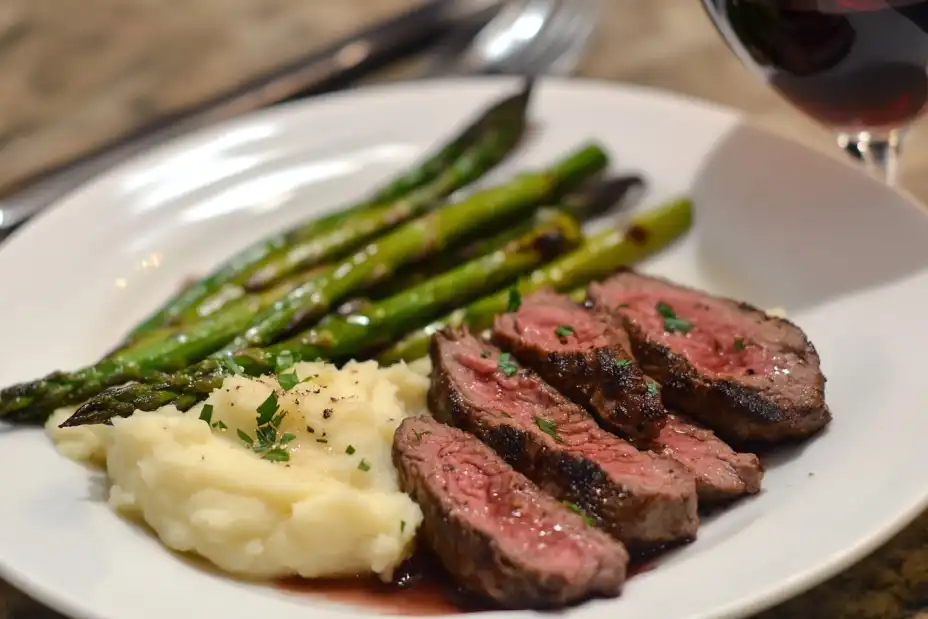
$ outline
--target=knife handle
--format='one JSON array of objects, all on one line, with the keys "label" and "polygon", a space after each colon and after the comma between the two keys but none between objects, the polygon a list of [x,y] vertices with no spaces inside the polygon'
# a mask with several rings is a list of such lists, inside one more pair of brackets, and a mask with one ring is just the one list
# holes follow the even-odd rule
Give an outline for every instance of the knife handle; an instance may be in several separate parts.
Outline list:
[{"label": "knife handle", "polygon": [[483,18],[502,3],[491,0],[429,0],[404,13],[357,32],[330,46],[292,61],[285,65],[209,100],[165,116],[66,164],[49,169],[18,182],[15,187],[3,192],[6,196],[0,200],[0,232],[11,229],[78,186],[121,161],[185,133],[300,95],[318,94],[343,87],[361,75],[425,48],[453,27],[474,19]]}]

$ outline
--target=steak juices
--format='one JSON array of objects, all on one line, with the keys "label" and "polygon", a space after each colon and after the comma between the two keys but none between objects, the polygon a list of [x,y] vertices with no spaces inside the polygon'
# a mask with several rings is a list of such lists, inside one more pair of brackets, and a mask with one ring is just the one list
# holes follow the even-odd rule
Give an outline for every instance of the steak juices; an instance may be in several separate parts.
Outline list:
[{"label": "steak juices", "polygon": [[397,430],[394,445],[394,460],[400,475],[400,483],[421,506],[426,516],[422,530],[428,544],[434,549],[451,575],[467,589],[483,594],[501,606],[513,608],[545,608],[561,606],[595,595],[613,596],[619,593],[625,578],[629,555],[619,542],[595,528],[586,525],[582,516],[555,500],[501,460],[489,447],[472,435],[429,418],[407,418]]},{"label": "steak juices", "polygon": [[[628,554],[640,555],[695,538],[699,522],[696,506],[722,503],[759,491],[764,471],[756,455],[737,452],[722,440],[770,443],[807,436],[822,428],[832,418],[824,402],[824,382],[816,352],[798,327],[747,305],[625,270],[604,282],[591,285],[589,308],[547,290],[534,294],[513,311],[496,318],[492,345],[462,329],[446,329],[433,335],[430,353],[433,365],[428,405],[435,419],[406,420],[396,436],[394,455],[403,488],[423,506],[425,540],[452,575],[468,590],[510,608],[551,608],[595,596],[618,596]],[[577,544],[589,544],[590,560],[581,560]],[[603,530],[612,541],[580,534],[584,527],[592,534]]]}]

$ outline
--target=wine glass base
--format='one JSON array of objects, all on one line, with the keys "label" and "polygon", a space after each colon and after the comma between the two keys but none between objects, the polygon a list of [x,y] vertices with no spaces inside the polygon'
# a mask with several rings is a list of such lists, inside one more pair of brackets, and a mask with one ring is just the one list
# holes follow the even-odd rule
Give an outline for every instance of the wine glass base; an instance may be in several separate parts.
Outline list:
[{"label": "wine glass base", "polygon": [[839,133],[837,137],[838,145],[854,158],[863,162],[870,173],[880,178],[890,185],[895,185],[898,177],[898,161],[905,129],[893,129],[884,131],[861,131],[850,133]]}]

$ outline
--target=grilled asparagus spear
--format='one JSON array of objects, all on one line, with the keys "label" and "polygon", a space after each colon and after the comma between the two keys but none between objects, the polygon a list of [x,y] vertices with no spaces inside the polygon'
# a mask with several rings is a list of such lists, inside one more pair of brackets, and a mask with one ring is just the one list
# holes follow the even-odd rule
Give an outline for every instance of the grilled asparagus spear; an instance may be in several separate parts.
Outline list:
[{"label": "grilled asparagus spear", "polygon": [[[535,225],[533,221],[523,221],[497,234],[467,243],[421,264],[412,264],[402,273],[365,293],[366,297],[373,300],[385,298],[465,262],[493,251],[525,233],[527,227]],[[601,215],[607,211],[618,209],[634,201],[644,185],[644,180],[639,175],[623,175],[591,182],[559,200],[555,208],[569,214],[579,221],[583,222]],[[359,298],[348,302],[346,308],[340,313],[350,313],[351,309],[363,303]],[[552,216],[551,209],[542,209],[536,215],[539,219]]]},{"label": "grilled asparagus spear", "polygon": [[[379,190],[369,199],[325,217],[307,222],[285,232],[276,234],[249,247],[221,265],[217,270],[189,287],[170,300],[129,334],[130,341],[149,330],[171,323],[182,313],[198,306],[201,302],[226,284],[241,285],[267,262],[296,244],[315,239],[311,252],[299,265],[303,267],[320,262],[340,251],[345,251],[389,226],[422,212],[444,197],[477,179],[504,159],[520,141],[526,125],[526,112],[532,89],[532,81],[528,79],[522,91],[491,106],[449,143],[410,172],[398,178]],[[300,268],[291,268],[288,273],[296,272]],[[351,230],[354,234],[345,234],[344,230]]]},{"label": "grilled asparagus spear", "polygon": [[[174,337],[183,337],[193,325],[206,319],[215,320],[230,312],[249,312],[252,316],[267,304],[260,303],[262,298],[279,299],[298,286],[324,273],[331,265],[322,265],[290,277],[269,290],[256,293],[246,293],[243,288],[229,286],[219,291],[215,300],[211,297],[199,307],[189,310],[180,316],[176,325],[156,328],[143,334],[133,342],[124,342],[106,355],[104,359],[120,358],[127,352],[157,344]],[[240,328],[247,328],[247,323]],[[244,311],[244,307],[250,308]]]},{"label": "grilled asparagus spear", "polygon": [[272,344],[296,326],[316,319],[355,290],[386,279],[395,268],[437,252],[467,235],[470,231],[529,210],[580,183],[606,166],[607,156],[598,146],[590,145],[577,151],[548,170],[523,175],[508,183],[481,191],[402,226],[288,293],[260,311],[243,316],[237,312],[193,325],[184,335],[147,346],[127,358],[108,359],[88,368],[68,373],[58,372],[38,381],[16,385],[0,391],[0,417],[14,420],[38,418],[61,406],[82,401],[110,386],[134,379],[148,370],[173,371],[195,363],[230,341],[216,356],[227,356],[243,348]]},{"label": "grilled asparagus spear", "polygon": [[[595,279],[606,276],[618,268],[642,259],[668,245],[688,230],[692,221],[692,208],[689,200],[680,199],[635,217],[629,225],[620,229],[609,229],[588,238],[580,248],[535,271],[521,280],[516,288],[521,295],[547,287],[562,291],[585,285]],[[411,333],[379,355],[377,361],[387,364],[403,360],[410,361],[427,355],[430,338],[435,332],[448,325],[457,326],[466,324],[476,331],[491,327],[494,316],[507,310],[511,292],[503,290],[462,308]]]},{"label": "grilled asparagus spear", "polygon": [[[510,241],[523,235],[540,221],[545,221],[554,215],[551,209],[541,209],[532,220],[523,221],[493,236],[467,242],[420,264],[412,264],[391,279],[365,292],[365,298],[360,297],[346,302],[338,313],[348,314],[369,304],[369,299],[383,299],[413,286],[470,260],[496,250]],[[591,182],[561,199],[556,208],[561,209],[580,221],[585,221],[634,201],[644,185],[643,177],[635,174],[627,174]],[[231,305],[247,302],[249,296],[257,293],[249,293],[240,286],[227,284],[196,307],[186,311],[177,318],[180,325],[189,325],[220,312]],[[164,327],[144,335],[144,341],[156,341],[177,332],[177,327]],[[304,278],[304,273],[283,280],[280,285],[285,285]],[[318,273],[319,266],[311,271]]]},{"label": "grilled asparagus spear", "polygon": [[329,257],[342,255],[378,233],[431,209],[444,197],[477,179],[502,159],[512,148],[522,134],[525,124],[524,107],[518,116],[511,115],[508,121],[486,129],[478,141],[463,153],[457,161],[431,182],[413,191],[397,201],[373,208],[351,220],[351,225],[341,225],[325,234],[303,240],[268,258],[244,283],[248,290],[260,290],[291,274]]},{"label": "grilled asparagus spear", "polygon": [[136,345],[119,350],[94,365],[71,372],[55,372],[41,379],[12,386],[0,391],[0,417],[29,415],[84,401],[107,386],[121,382],[120,376],[139,372],[145,367],[157,367],[166,371],[181,369],[201,359],[246,328],[257,312],[276,303],[293,289],[311,278],[314,274],[306,274],[302,277],[250,297],[207,320],[189,326],[163,332],[160,337],[143,338]]},{"label": "grilled asparagus spear", "polygon": [[[679,199],[635,217],[628,226],[604,231],[587,239],[581,247],[522,278],[514,288],[524,295],[545,287],[571,291],[571,297],[581,300],[584,296],[583,288],[587,283],[664,248],[687,231],[692,224],[692,206],[689,200]],[[135,409],[150,410],[171,402],[182,409],[188,408],[204,398],[221,383],[229,367],[218,367],[218,362],[209,361],[210,365],[197,372],[188,371],[156,377],[147,384],[131,383],[109,389],[85,405],[63,425],[70,426],[104,422],[114,416],[131,414]],[[445,326],[467,324],[476,329],[489,328],[495,315],[508,310],[513,289],[504,289],[413,332],[378,357],[381,363],[416,359],[425,356],[432,333]],[[307,349],[301,349],[302,338],[297,337],[283,344],[263,350],[255,349],[243,351],[233,357],[229,365],[252,376],[280,370],[295,360],[314,360],[321,352],[312,338]]]},{"label": "grilled asparagus spear", "polygon": [[345,359],[362,349],[388,341],[451,306],[466,301],[507,282],[565,250],[578,245],[582,237],[579,224],[567,214],[557,213],[547,220],[538,222],[520,237],[512,240],[501,248],[375,304],[363,315],[336,318],[272,348],[243,351],[228,360],[210,359],[173,375],[153,374],[145,378],[146,382],[135,382],[109,389],[97,395],[79,409],[64,425],[69,426],[104,422],[115,416],[127,416],[139,407],[148,411],[172,402],[186,408],[203,399],[238,367],[254,376],[281,370],[296,361],[320,358]]},{"label": "grilled asparagus spear", "polygon": [[386,280],[398,268],[438,253],[476,230],[484,229],[494,221],[507,220],[526,214],[542,203],[551,202],[604,169],[608,161],[606,153],[597,145],[588,145],[579,149],[547,170],[524,174],[506,184],[476,192],[460,202],[451,204],[403,225],[360,250],[337,265],[330,276],[324,276],[297,288],[272,307],[260,312],[251,326],[217,353],[229,355],[246,348],[266,346],[278,341],[280,337],[316,320],[353,292]]}]

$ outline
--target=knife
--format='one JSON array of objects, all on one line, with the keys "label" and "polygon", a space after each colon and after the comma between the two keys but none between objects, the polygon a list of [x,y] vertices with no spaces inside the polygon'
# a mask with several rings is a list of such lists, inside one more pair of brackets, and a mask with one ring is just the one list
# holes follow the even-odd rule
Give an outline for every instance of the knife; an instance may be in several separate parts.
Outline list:
[{"label": "knife", "polygon": [[31,216],[86,181],[125,159],[185,133],[276,103],[296,97],[323,93],[345,87],[358,77],[425,48],[453,29],[487,23],[503,4],[504,0],[429,0],[404,13],[359,31],[319,51],[311,53],[200,104],[175,112],[74,160],[32,176],[5,190],[0,201],[0,239]]}]

